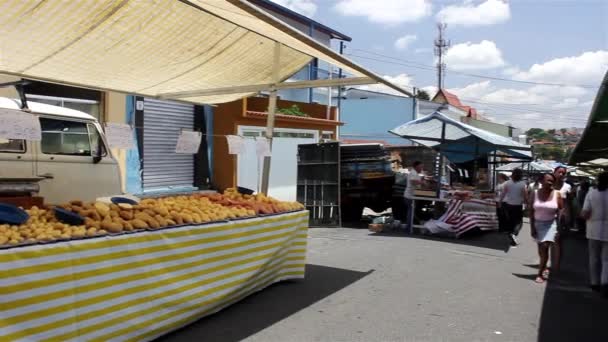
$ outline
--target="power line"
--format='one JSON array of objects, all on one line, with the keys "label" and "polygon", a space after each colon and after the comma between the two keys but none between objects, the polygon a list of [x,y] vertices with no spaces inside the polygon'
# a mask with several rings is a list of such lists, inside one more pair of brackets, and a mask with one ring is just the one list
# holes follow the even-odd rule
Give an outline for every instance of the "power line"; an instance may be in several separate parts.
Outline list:
[{"label": "power line", "polygon": [[[598,89],[600,86],[586,85],[578,85],[555,83],[539,82],[519,80],[509,79],[485,75],[468,73],[462,72],[447,68],[447,70],[453,73],[465,76],[505,82],[509,82],[533,85],[540,85],[560,87],[576,87],[588,89]],[[345,54],[348,56],[376,61],[385,63],[398,65],[425,70],[435,70],[433,66],[426,65],[415,62],[409,61],[394,57],[380,54],[370,51],[359,49],[352,49],[354,50],[375,55],[381,57],[392,59],[399,62],[395,62],[364,56],[353,54]]]}]

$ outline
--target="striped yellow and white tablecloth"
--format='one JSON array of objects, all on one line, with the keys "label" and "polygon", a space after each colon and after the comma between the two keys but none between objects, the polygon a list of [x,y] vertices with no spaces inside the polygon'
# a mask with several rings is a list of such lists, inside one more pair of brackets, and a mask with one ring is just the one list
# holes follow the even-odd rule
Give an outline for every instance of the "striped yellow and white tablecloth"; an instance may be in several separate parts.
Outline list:
[{"label": "striped yellow and white tablecloth", "polygon": [[126,235],[27,247],[0,251],[0,341],[141,341],[150,340],[223,308],[277,281],[304,278],[308,213],[303,211],[276,216],[200,226],[192,226]]}]

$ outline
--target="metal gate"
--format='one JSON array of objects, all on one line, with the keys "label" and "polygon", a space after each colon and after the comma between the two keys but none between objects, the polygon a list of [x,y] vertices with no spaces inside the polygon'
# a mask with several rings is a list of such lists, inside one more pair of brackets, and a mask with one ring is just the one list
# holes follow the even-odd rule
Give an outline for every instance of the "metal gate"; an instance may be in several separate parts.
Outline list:
[{"label": "metal gate", "polygon": [[144,98],[143,131],[143,187],[145,192],[156,189],[162,189],[184,187],[192,187],[194,183],[194,157],[190,154],[176,154],[175,149],[178,137],[182,129],[192,130],[194,126],[194,106],[175,102]]}]

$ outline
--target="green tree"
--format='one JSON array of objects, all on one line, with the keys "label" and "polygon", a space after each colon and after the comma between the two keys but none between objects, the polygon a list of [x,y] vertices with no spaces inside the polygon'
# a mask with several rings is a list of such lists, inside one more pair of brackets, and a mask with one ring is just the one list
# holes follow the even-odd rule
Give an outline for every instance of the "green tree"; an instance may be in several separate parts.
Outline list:
[{"label": "green tree", "polygon": [[417,90],[416,96],[414,96],[418,99],[429,101],[431,100],[430,96],[428,92],[424,90]]},{"label": "green tree", "polygon": [[551,139],[551,135],[542,129],[538,128],[530,128],[526,133],[527,136],[534,139],[540,140]]}]

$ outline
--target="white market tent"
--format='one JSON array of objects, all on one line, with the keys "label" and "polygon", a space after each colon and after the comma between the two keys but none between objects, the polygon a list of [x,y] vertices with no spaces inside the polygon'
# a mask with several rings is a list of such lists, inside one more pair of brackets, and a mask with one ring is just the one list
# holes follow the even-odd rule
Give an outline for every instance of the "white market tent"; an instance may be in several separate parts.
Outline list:
[{"label": "white market tent", "polygon": [[518,162],[510,163],[499,167],[495,170],[499,172],[509,171],[509,172],[519,168],[525,171],[538,173],[545,172],[552,172],[553,168],[545,164],[533,161],[534,162]]},{"label": "white market tent", "polygon": [[281,83],[308,64],[314,56],[343,69],[355,77],[350,80],[334,80],[349,84],[382,83],[406,95],[411,95],[401,88],[345,58],[334,51],[244,0],[86,0],[72,1],[56,0],[38,1],[0,0],[0,45],[2,49],[0,72],[35,79],[139,95],[210,104],[229,102],[272,88],[303,87],[299,82]]},{"label": "white market tent", "polygon": [[439,112],[435,112],[422,118],[404,124],[389,131],[391,133],[436,150],[445,155],[451,162],[464,162],[475,159],[483,155],[500,152],[505,155],[526,160],[531,158],[531,147],[502,136],[465,124],[450,118]]},{"label": "white market tent", "polygon": [[[81,0],[77,1],[51,0],[42,1],[0,0],[0,72],[25,78],[144,96],[206,104],[224,103],[253,95],[261,91],[269,91],[270,95],[266,137],[272,142],[277,89],[285,89],[358,85],[374,83],[381,83],[405,95],[412,96],[409,92],[351,61],[245,0]],[[288,78],[308,64],[315,57],[344,70],[354,77],[344,79],[285,82]],[[265,157],[262,191],[267,192],[271,157]]]}]

